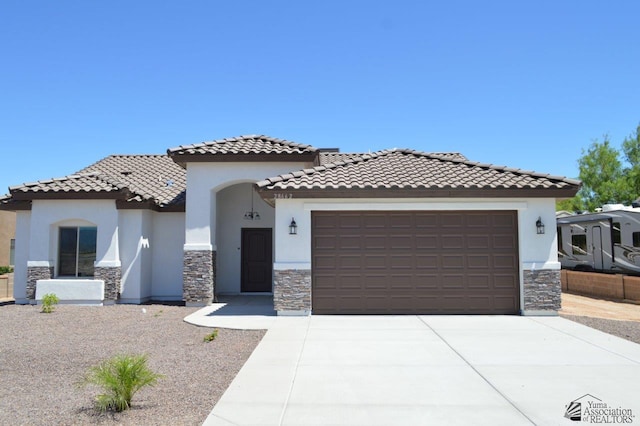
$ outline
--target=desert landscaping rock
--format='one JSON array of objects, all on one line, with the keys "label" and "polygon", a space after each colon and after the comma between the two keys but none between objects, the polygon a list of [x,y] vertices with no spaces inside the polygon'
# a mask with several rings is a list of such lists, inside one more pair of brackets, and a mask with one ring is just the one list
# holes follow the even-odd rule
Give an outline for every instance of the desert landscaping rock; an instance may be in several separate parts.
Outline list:
[{"label": "desert landscaping rock", "polygon": [[[53,314],[40,314],[40,306],[0,305],[0,425],[82,425],[86,424],[159,425],[200,425],[204,420],[264,335],[264,331],[220,329],[215,341],[207,343],[202,340],[212,329],[197,327],[183,322],[183,318],[198,309],[154,304],[150,305],[120,305],[101,307],[57,306]],[[97,414],[93,407],[93,398],[98,389],[92,387],[78,388],[76,384],[90,366],[116,353],[148,353],[150,368],[166,376],[155,387],[143,389],[134,397],[132,410],[117,414]]]},{"label": "desert landscaping rock", "polygon": [[599,299],[567,293],[562,293],[562,308],[559,313],[563,317],[590,327],[640,344],[640,305]]}]

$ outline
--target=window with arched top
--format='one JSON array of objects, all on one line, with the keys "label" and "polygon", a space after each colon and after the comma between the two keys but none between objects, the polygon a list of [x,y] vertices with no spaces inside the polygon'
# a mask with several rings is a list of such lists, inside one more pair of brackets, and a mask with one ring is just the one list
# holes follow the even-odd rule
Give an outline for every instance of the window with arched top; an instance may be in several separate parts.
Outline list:
[{"label": "window with arched top", "polygon": [[94,266],[96,259],[96,254],[97,228],[84,226],[63,226],[59,228],[58,249],[58,276],[67,277],[94,277]]}]

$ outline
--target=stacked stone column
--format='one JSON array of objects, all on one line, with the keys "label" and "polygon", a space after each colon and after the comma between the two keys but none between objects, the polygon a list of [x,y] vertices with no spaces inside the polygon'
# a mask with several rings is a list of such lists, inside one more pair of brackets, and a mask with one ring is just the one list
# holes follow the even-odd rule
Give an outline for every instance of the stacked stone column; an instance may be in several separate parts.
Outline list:
[{"label": "stacked stone column", "polygon": [[109,304],[115,303],[119,296],[121,289],[121,267],[95,267],[94,274],[95,280],[104,280],[104,303]]},{"label": "stacked stone column", "polygon": [[524,304],[523,311],[538,312],[542,311],[557,312],[561,307],[561,278],[560,280],[561,270],[524,270],[523,273]]},{"label": "stacked stone column", "polygon": [[274,278],[274,309],[280,313],[308,313],[312,310],[311,299],[311,270],[297,270],[290,269],[286,270],[276,270]]},{"label": "stacked stone column", "polygon": [[204,306],[209,304],[213,301],[214,295],[215,272],[216,258],[216,251],[208,250],[188,250],[184,252],[183,275],[183,299],[188,306]]},{"label": "stacked stone column", "polygon": [[36,294],[36,284],[38,280],[45,280],[52,279],[54,275],[54,266],[27,266],[27,273],[26,298],[30,300],[35,300]]}]

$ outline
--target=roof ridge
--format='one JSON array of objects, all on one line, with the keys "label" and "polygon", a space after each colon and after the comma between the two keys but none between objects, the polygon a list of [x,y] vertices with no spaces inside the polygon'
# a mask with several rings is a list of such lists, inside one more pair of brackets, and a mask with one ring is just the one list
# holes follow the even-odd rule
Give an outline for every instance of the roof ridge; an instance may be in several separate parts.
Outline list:
[{"label": "roof ridge", "polygon": [[[302,170],[305,175],[310,175],[327,170],[331,170],[341,166],[359,163],[387,155],[394,150],[382,150],[372,153],[368,153],[358,157],[354,158],[343,159],[332,163],[329,163]],[[291,179],[296,178],[295,173],[300,171],[298,170],[283,174],[282,174],[256,182],[257,187],[262,187],[271,183],[280,182]]]},{"label": "roof ridge", "polygon": [[571,179],[564,176],[557,176],[533,171],[514,168],[487,163],[476,162],[466,159],[465,160],[434,155],[436,153],[429,153],[422,151],[407,149],[400,149],[394,148],[395,152],[399,152],[427,157],[447,162],[459,163],[475,167],[479,167],[488,170],[494,170],[502,172],[508,172],[516,174],[549,179],[553,181],[560,181],[572,184],[579,184],[580,180]]},{"label": "roof ridge", "polygon": [[217,144],[259,139],[275,144],[279,144],[302,149],[309,149],[313,151],[317,151],[317,148],[307,144],[303,144],[284,139],[276,138],[266,135],[248,134],[250,135],[243,135],[232,137],[200,142],[195,144],[181,145],[167,149],[167,154],[186,149],[200,148]]}]

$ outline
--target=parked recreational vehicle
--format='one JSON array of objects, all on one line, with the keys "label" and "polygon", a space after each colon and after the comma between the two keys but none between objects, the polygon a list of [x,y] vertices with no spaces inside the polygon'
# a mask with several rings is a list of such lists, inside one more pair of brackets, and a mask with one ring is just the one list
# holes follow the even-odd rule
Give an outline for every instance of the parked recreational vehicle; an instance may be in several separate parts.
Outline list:
[{"label": "parked recreational vehicle", "polygon": [[640,275],[640,208],[634,208],[618,205],[614,206],[603,206],[602,212],[570,215],[562,214],[557,214],[558,252],[559,259],[563,268],[586,271],[597,271],[633,274]]}]

